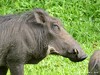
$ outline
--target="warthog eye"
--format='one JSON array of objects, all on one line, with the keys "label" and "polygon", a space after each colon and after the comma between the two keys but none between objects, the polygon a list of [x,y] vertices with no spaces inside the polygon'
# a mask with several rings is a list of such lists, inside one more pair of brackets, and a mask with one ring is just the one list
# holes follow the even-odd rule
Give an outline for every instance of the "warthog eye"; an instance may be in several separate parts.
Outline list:
[{"label": "warthog eye", "polygon": [[60,30],[60,27],[58,25],[54,24],[52,26],[53,30],[58,31]]}]

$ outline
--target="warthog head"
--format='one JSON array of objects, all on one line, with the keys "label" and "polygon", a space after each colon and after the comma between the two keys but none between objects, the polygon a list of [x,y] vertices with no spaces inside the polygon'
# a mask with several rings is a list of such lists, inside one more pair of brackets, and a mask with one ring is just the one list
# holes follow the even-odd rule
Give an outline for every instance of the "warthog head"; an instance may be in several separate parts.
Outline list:
[{"label": "warthog head", "polygon": [[35,17],[36,21],[36,22],[41,24],[45,30],[47,34],[47,36],[46,34],[47,38],[43,37],[45,38],[44,41],[47,40],[49,40],[47,44],[45,45],[48,45],[48,49],[47,54],[57,54],[70,59],[71,61],[78,62],[84,60],[87,56],[81,48],[79,44],[77,42],[64,28],[62,24],[59,19],[49,16],[46,12],[40,9],[35,9],[34,12]]}]

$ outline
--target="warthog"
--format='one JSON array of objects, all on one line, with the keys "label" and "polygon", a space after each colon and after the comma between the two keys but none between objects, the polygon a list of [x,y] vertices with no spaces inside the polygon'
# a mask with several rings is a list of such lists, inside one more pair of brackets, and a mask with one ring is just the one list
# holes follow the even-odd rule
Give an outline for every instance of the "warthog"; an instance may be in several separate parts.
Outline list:
[{"label": "warthog", "polygon": [[90,58],[90,60],[88,66],[89,75],[100,75],[100,50],[96,50]]},{"label": "warthog", "polygon": [[10,69],[11,75],[24,75],[23,68],[24,68],[24,64],[35,64],[39,62],[49,54],[55,54],[63,56],[70,59],[71,61],[78,62],[84,60],[87,56],[83,51],[77,42],[67,33],[63,27],[61,21],[57,19],[48,15],[43,9],[36,9],[29,11],[25,13],[20,14],[12,15],[1,16],[0,19],[0,75],[6,75],[8,68]]}]

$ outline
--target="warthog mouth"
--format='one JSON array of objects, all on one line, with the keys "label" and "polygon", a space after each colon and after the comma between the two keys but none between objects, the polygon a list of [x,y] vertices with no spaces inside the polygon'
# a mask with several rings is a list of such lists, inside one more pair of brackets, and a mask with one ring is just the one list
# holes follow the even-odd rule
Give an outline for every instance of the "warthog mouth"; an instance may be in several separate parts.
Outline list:
[{"label": "warthog mouth", "polygon": [[72,59],[74,58],[69,58],[70,60],[74,62],[78,62],[82,61],[87,58],[87,55],[85,55],[79,58],[76,58]]}]

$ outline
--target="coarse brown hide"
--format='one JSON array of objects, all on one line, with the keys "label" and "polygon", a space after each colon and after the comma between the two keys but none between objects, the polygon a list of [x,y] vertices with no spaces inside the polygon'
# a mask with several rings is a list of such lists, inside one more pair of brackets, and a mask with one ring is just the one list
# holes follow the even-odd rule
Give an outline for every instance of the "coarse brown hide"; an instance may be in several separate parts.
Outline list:
[{"label": "coarse brown hide", "polygon": [[39,62],[48,55],[51,54],[55,54],[63,56],[70,59],[71,60],[75,62],[78,62],[84,60],[87,56],[83,51],[80,46],[72,37],[63,27],[61,21],[56,18],[50,16],[42,9],[35,9],[30,11],[29,11],[25,13],[21,14],[12,15],[0,16],[0,75],[6,75],[8,68],[10,69],[11,75],[24,75],[23,68],[24,68],[24,64],[35,64]]},{"label": "coarse brown hide", "polygon": [[94,52],[90,58],[90,60],[88,66],[88,75],[100,75],[100,50],[98,50],[94,51]]}]

